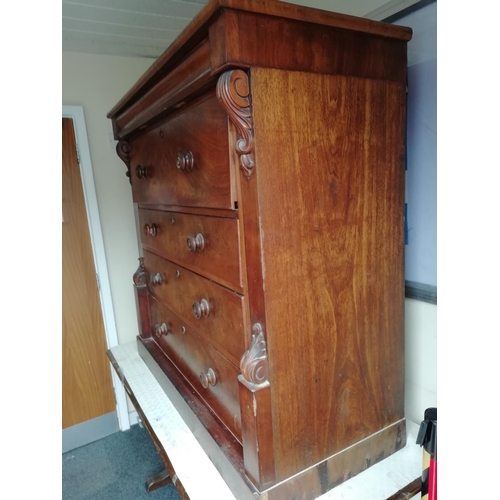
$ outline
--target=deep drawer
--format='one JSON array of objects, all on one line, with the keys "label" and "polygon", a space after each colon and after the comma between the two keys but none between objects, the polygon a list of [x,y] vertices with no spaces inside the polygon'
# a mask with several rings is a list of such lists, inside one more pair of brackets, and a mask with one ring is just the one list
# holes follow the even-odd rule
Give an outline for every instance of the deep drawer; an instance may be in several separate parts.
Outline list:
[{"label": "deep drawer", "polygon": [[238,220],[234,219],[167,212],[153,210],[139,209],[139,220],[143,246],[166,258],[190,269],[217,282],[241,292],[242,288],[240,265],[240,248],[239,241]]},{"label": "deep drawer", "polygon": [[186,322],[202,336],[208,336],[237,366],[245,350],[243,315],[243,297],[236,293],[163,258],[159,257],[148,251],[144,251],[144,262],[148,278],[148,289],[153,295]]},{"label": "deep drawer", "polygon": [[142,203],[219,208],[232,208],[231,185],[229,160],[227,116],[213,96],[178,115],[159,127],[132,141],[130,154],[131,176],[134,203]]},{"label": "deep drawer", "polygon": [[152,332],[157,343],[190,383],[206,403],[237,438],[241,443],[241,421],[239,401],[238,374],[238,369],[233,365],[221,354],[206,342],[179,318],[166,308],[154,298],[150,296],[150,308]]}]

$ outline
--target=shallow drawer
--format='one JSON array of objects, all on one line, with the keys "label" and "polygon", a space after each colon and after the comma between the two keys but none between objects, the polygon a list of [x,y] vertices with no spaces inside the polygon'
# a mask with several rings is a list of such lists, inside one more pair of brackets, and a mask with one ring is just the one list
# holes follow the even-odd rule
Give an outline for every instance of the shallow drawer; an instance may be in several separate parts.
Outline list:
[{"label": "shallow drawer", "polygon": [[152,331],[153,336],[160,347],[181,372],[206,403],[241,442],[241,422],[239,400],[238,378],[239,370],[215,349],[206,342],[180,319],[156,300],[150,296],[150,308]]},{"label": "shallow drawer", "polygon": [[148,277],[148,289],[153,295],[203,336],[208,336],[237,366],[245,350],[243,316],[243,297],[238,294],[180,266],[155,255],[148,251],[144,251],[144,262]]},{"label": "shallow drawer", "polygon": [[130,158],[133,199],[135,203],[143,203],[220,208],[232,208],[230,172],[229,162],[227,117],[214,96],[185,111],[159,127],[132,141],[131,146]]},{"label": "shallow drawer", "polygon": [[194,215],[143,209],[139,209],[139,221],[141,230],[143,246],[166,258],[182,265],[217,282],[241,292],[242,288],[240,269],[240,257],[238,220],[216,217]]}]

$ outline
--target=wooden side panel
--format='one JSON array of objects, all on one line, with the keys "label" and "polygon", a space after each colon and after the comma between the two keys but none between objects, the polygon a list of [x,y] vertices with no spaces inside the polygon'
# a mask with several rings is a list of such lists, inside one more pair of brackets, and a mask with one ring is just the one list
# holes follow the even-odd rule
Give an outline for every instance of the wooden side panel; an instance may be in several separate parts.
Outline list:
[{"label": "wooden side panel", "polygon": [[246,474],[260,492],[275,484],[275,473],[273,457],[273,450],[272,429],[269,418],[271,414],[271,399],[269,386],[259,388],[245,382],[244,377],[239,375],[239,393],[241,410],[243,447],[243,454]]},{"label": "wooden side panel", "polygon": [[391,455],[406,445],[406,421],[402,420],[359,442],[337,454],[278,485],[267,492],[266,500],[281,500],[285,499],[298,500],[311,500],[316,499],[330,490]]},{"label": "wooden side panel", "polygon": [[134,291],[138,320],[139,334],[141,338],[146,339],[151,337],[150,313],[148,292],[146,282],[147,277],[142,256],[139,260],[139,266],[133,276],[134,287]]},{"label": "wooden side panel", "polygon": [[[217,85],[217,97],[230,118],[230,144],[231,162],[236,174],[238,191],[240,225],[242,241],[242,260],[246,264],[245,287],[245,306],[249,321],[248,330],[252,327],[252,334],[261,331],[265,341],[265,306],[262,292],[263,286],[258,210],[257,185],[253,175],[254,159],[253,123],[251,116],[250,88],[248,74],[239,69],[222,74]],[[240,401],[242,425],[242,437],[244,445],[244,462],[246,475],[259,491],[275,482],[275,472],[271,416],[271,387],[257,387],[244,383],[245,374],[240,375]],[[252,351],[252,341],[247,337],[247,347]],[[258,325],[257,332],[253,329]]]},{"label": "wooden side panel", "polygon": [[316,463],[404,417],[404,159],[405,87],[403,83],[252,68],[251,76],[256,164],[265,303],[277,482]]},{"label": "wooden side panel", "polygon": [[139,334],[141,338],[146,339],[151,337],[150,316],[147,286],[142,286],[140,287],[134,287],[136,306],[138,312],[138,316]]}]

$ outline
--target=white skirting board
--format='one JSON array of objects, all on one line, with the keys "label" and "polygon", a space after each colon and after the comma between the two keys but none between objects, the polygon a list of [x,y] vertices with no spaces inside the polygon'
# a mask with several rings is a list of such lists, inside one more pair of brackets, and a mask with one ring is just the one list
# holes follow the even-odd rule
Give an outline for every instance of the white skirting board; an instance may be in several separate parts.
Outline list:
[{"label": "white skirting board", "polygon": [[[170,460],[175,471],[191,500],[205,500],[207,491],[217,492],[218,500],[236,500],[228,486],[171,402],[147,366],[137,352],[137,343],[133,342],[111,348],[111,351],[123,374]],[[422,474],[422,449],[415,443],[419,425],[407,420],[407,445],[401,450],[321,496],[319,500],[385,500],[406,486]],[[412,498],[418,499],[420,495]]]}]

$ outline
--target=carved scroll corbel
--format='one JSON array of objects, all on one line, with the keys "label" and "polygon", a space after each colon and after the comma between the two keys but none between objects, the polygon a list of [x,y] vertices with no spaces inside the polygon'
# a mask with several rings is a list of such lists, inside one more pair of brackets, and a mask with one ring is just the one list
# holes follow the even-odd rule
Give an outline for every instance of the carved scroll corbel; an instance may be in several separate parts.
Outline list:
[{"label": "carved scroll corbel", "polygon": [[252,176],[254,169],[254,137],[250,90],[248,75],[243,70],[232,70],[221,75],[217,84],[217,97],[223,107],[236,128],[238,136],[236,144],[236,151],[240,158],[240,165],[248,179]]},{"label": "carved scroll corbel", "polygon": [[267,348],[262,327],[258,322],[252,326],[252,337],[250,347],[243,355],[240,362],[240,369],[241,371],[240,380],[251,389],[256,389],[269,386],[268,377],[268,371]]},{"label": "carved scroll corbel", "polygon": [[135,272],[133,276],[133,282],[136,287],[145,287],[147,283],[147,279],[146,270],[144,265],[144,261],[143,257],[141,257],[137,260],[139,260],[139,266],[138,268]]},{"label": "carved scroll corbel", "polygon": [[131,183],[130,158],[130,154],[131,148],[130,143],[124,140],[120,140],[116,146],[116,151],[121,160],[124,162],[127,167],[126,175],[129,179],[130,185]]}]

